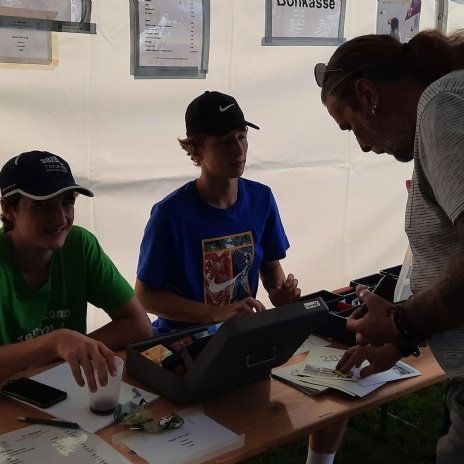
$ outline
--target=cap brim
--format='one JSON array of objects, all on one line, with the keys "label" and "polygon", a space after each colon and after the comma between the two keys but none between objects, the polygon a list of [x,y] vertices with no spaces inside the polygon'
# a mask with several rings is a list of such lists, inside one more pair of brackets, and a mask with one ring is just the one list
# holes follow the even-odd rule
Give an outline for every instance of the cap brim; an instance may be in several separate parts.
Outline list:
[{"label": "cap brim", "polygon": [[79,193],[85,195],[83,196],[93,197],[94,195],[94,193],[89,189],[84,187],[79,186],[73,190]]},{"label": "cap brim", "polygon": [[47,200],[67,191],[74,191],[86,196],[90,197],[94,196],[93,192],[89,189],[81,186],[77,184],[68,185],[70,184],[57,188],[51,189],[49,188],[47,192],[26,192],[20,189],[13,190],[3,197],[11,196],[16,193],[18,193],[29,198],[36,200]]},{"label": "cap brim", "polygon": [[[216,128],[216,130],[202,131],[205,135],[217,137],[221,137],[226,135],[232,131],[248,126],[253,128],[257,130],[261,129],[256,125],[247,121],[243,120],[242,121],[234,122],[236,123],[232,125],[227,127]],[[188,133],[187,136],[189,136]]]},{"label": "cap brim", "polygon": [[252,123],[245,121],[245,125],[246,125],[253,128],[257,130],[260,130],[260,128],[256,125]]}]

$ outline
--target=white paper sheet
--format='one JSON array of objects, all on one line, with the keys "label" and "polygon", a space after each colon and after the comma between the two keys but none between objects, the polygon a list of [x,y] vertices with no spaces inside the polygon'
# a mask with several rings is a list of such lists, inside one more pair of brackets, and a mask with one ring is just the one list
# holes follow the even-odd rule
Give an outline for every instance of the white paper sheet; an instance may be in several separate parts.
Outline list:
[{"label": "white paper sheet", "polygon": [[[80,427],[90,433],[94,433],[106,426],[110,425],[114,421],[113,415],[101,416],[92,413],[89,408],[89,395],[87,387],[79,387],[76,383],[72,374],[68,363],[64,363],[56,367],[43,372],[31,378],[43,383],[60,389],[66,391],[68,395],[67,399],[45,410],[48,413],[62,419],[78,423]],[[133,396],[132,386],[122,381],[119,402],[124,403],[131,400]],[[157,399],[158,395],[146,391],[141,389],[137,389],[147,402],[149,403]]]},{"label": "white paper sheet", "polygon": [[306,377],[309,381],[318,383],[323,386],[336,389],[348,394],[352,396],[356,396],[363,397],[370,393],[376,389],[384,384],[379,384],[367,386],[362,386],[356,382],[352,382],[348,380],[337,379],[323,378],[317,378],[316,380],[311,377]]},{"label": "white paper sheet", "polygon": [[82,13],[82,0],[69,0],[65,1],[61,0],[16,0],[13,2],[10,0],[0,0],[0,6],[5,7],[3,14],[14,16],[18,14],[18,11],[12,11],[8,14],[7,8],[11,10],[19,10],[20,14],[22,9],[24,17],[31,18],[42,17],[44,16],[36,16],[34,12],[54,12],[54,17],[49,19],[54,19],[62,21],[69,21],[76,22],[80,21]]},{"label": "white paper sheet", "polygon": [[331,344],[332,343],[325,340],[312,334],[303,342],[303,343],[300,347],[294,354],[295,355],[305,352],[308,352],[314,346],[326,346]]},{"label": "white paper sheet", "polygon": [[11,63],[32,64],[49,65],[52,61],[52,48],[51,31],[47,30],[47,26],[45,22],[38,20],[20,20],[13,19],[9,20],[0,20],[0,62]]},{"label": "white paper sheet", "polygon": [[201,67],[203,35],[203,15],[202,0],[179,0],[175,2],[171,0],[159,0],[155,2],[143,0],[139,0],[139,66],[156,66]]},{"label": "white paper sheet", "polygon": [[342,1],[327,2],[325,8],[320,8],[308,7],[308,3],[305,7],[297,7],[296,2],[286,2],[273,2],[272,13],[272,31],[273,37],[338,37]]},{"label": "white paper sheet", "polygon": [[[308,382],[315,383],[340,390],[350,394],[362,397],[366,395],[388,382],[403,379],[410,377],[421,375],[418,370],[401,361],[388,371],[370,376],[361,380],[359,376],[359,371],[370,363],[364,362],[361,367],[352,370],[349,377],[344,377],[336,373],[335,368],[339,360],[346,351],[328,347],[322,347],[314,346],[308,354],[299,371],[300,375],[306,376],[305,378]],[[302,377],[301,381],[305,381]]]},{"label": "white paper sheet", "polygon": [[338,349],[327,347],[314,346],[308,354],[304,362],[304,366],[300,373],[301,375],[305,375],[313,377],[335,379],[343,379],[343,377],[335,372],[335,367],[345,352],[345,350]]},{"label": "white paper sheet", "polygon": [[130,464],[130,462],[99,437],[81,430],[74,430],[55,427],[49,427],[42,425],[33,425],[0,436],[0,463],[31,464],[96,464]]},{"label": "white paper sheet", "polygon": [[386,382],[392,381],[399,380],[420,375],[419,371],[411,366],[399,360],[392,368],[387,371],[381,373],[375,374],[365,378],[359,378],[359,371],[369,363],[365,362],[361,367],[361,368],[354,370],[355,375],[357,383],[364,386],[374,385],[380,383],[382,384]]},{"label": "white paper sheet", "polygon": [[142,432],[134,434],[127,438],[123,438],[122,442],[150,464],[186,464],[201,463],[239,447],[243,445],[243,437],[237,435],[213,420],[197,409],[190,412],[186,411],[178,413],[184,418],[185,422],[181,428],[167,431],[157,434],[150,434]]},{"label": "white paper sheet", "polygon": [[299,389],[305,393],[311,395],[317,394],[328,389],[329,388],[321,385],[309,382],[307,377],[303,377],[299,374],[299,370],[304,368],[304,362],[300,362],[302,363],[297,363],[283,367],[273,369],[271,374],[275,377],[280,379]]}]

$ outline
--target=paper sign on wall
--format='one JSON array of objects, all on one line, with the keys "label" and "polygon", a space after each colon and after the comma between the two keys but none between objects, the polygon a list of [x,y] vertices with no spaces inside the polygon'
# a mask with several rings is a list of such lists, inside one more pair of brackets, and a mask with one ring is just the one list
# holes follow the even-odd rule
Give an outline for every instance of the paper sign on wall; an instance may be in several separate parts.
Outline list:
[{"label": "paper sign on wall", "polygon": [[340,43],[344,41],[343,36],[345,9],[345,0],[266,0],[266,30],[262,45],[291,45],[298,44],[315,45]]}]

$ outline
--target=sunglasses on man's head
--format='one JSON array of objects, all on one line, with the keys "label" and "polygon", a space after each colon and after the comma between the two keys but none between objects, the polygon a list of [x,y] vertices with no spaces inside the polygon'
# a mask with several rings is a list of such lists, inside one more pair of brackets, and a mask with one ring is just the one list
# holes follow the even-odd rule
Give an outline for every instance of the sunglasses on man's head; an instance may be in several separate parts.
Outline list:
[{"label": "sunglasses on man's head", "polygon": [[314,70],[314,74],[316,82],[319,87],[322,87],[325,76],[325,73],[327,69],[327,65],[323,63],[318,63],[317,65],[316,63]]},{"label": "sunglasses on man's head", "polygon": [[357,73],[361,78],[362,76],[361,72],[356,69],[344,69],[340,68],[334,69],[327,69],[327,65],[324,63],[319,63],[315,65],[314,71],[315,79],[318,86],[321,87],[323,86],[325,75],[328,72],[333,72],[346,71],[350,73]]}]

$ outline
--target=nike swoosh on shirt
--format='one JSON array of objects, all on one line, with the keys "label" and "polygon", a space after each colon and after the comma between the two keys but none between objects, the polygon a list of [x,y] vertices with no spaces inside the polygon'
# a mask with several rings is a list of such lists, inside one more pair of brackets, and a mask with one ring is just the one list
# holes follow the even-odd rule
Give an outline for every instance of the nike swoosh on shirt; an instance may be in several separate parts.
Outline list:
[{"label": "nike swoosh on shirt", "polygon": [[233,104],[231,104],[225,107],[219,106],[219,110],[220,112],[224,112],[228,110],[231,107],[235,105]]},{"label": "nike swoosh on shirt", "polygon": [[211,293],[217,293],[225,289],[229,286],[235,283],[236,279],[238,278],[240,274],[235,277],[234,278],[227,281],[219,284],[214,281],[214,277],[209,283],[208,288]]}]

